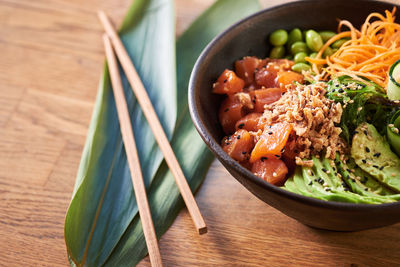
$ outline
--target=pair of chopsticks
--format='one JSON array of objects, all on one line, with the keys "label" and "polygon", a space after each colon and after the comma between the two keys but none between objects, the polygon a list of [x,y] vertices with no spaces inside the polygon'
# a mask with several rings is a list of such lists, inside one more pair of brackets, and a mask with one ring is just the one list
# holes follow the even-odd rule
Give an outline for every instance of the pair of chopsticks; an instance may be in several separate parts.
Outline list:
[{"label": "pair of chopsticks", "polygon": [[142,82],[129,56],[108,17],[103,11],[99,11],[98,16],[106,32],[103,36],[104,45],[113,89],[122,136],[124,143],[136,198],[150,259],[152,266],[162,266],[162,262],[147,197],[138,156],[129,114],[117,62],[114,52],[114,50],[133,90],[154,135],[156,140],[173,175],[190,214],[199,234],[203,234],[207,232],[207,228],[196,202],[181,168],[171,147],[146,91]]}]

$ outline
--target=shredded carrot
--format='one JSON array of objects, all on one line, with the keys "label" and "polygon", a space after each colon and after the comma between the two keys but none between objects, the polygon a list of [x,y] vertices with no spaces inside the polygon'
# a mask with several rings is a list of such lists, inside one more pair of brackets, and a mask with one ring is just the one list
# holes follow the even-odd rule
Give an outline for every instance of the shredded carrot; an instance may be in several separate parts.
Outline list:
[{"label": "shredded carrot", "polygon": [[[329,39],[320,50],[315,58],[306,58],[307,61],[312,64],[313,71],[323,79],[328,79],[329,76],[336,77],[343,75],[347,75],[358,80],[362,77],[368,79],[386,89],[388,81],[388,71],[390,67],[396,60],[400,59],[400,24],[394,22],[396,9],[395,6],[391,12],[386,10],[384,15],[377,13],[371,13],[365,21],[360,30],[356,29],[349,21],[341,20],[338,26],[338,34]],[[336,41],[349,36],[350,40],[345,42],[335,53],[325,58],[322,58],[324,51],[332,44]],[[346,27],[350,30],[342,31],[342,27]]]}]

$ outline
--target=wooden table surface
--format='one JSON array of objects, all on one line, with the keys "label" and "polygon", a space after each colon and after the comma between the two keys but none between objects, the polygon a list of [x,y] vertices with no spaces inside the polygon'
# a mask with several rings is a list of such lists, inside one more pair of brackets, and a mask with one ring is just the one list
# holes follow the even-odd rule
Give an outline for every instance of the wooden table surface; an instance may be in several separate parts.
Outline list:
[{"label": "wooden table surface", "polygon": [[[0,0],[0,214],[0,266],[68,266],[63,233],[64,218],[72,193],[74,182],[92,111],[104,59],[101,37],[102,30],[95,15],[97,9],[106,9],[116,22],[121,20],[131,0]],[[209,228],[209,233],[202,236],[196,234],[187,211],[183,209],[173,225],[160,241],[161,252],[166,266],[392,266],[400,265],[400,224],[383,228],[353,233],[340,233],[311,229],[284,215],[257,199],[230,176],[218,162],[214,162],[203,185],[196,197]],[[181,33],[194,18],[213,2],[212,0],[177,0],[176,4],[177,14],[177,35]],[[269,6],[283,1],[264,0],[264,6]],[[139,265],[150,266],[149,259],[145,258]]]}]

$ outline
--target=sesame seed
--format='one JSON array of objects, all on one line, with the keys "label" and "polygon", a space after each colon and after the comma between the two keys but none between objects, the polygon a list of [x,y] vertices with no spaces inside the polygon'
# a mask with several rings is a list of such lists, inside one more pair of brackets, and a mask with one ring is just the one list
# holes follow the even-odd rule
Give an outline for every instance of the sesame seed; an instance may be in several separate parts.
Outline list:
[{"label": "sesame seed", "polygon": [[242,137],[239,135],[238,134],[237,139],[240,139]]},{"label": "sesame seed", "polygon": [[379,166],[376,165],[372,165],[372,167],[379,169]]},{"label": "sesame seed", "polygon": [[368,154],[370,151],[371,150],[367,147],[365,147],[365,150]]},{"label": "sesame seed", "polygon": [[244,74],[246,78],[249,76],[247,72],[244,73]]},{"label": "sesame seed", "polygon": [[277,177],[277,173],[275,172],[273,172],[273,177]]},{"label": "sesame seed", "polygon": [[308,175],[310,175],[311,177],[312,173],[310,169],[309,168],[307,171]]},{"label": "sesame seed", "polygon": [[243,128],[245,124],[243,123],[242,123],[238,125],[238,128],[241,129]]},{"label": "sesame seed", "polygon": [[308,185],[312,185],[313,184],[311,180],[308,184]]},{"label": "sesame seed", "polygon": [[229,111],[229,108],[227,108],[223,111],[225,112]]},{"label": "sesame seed", "polygon": [[366,161],[365,158],[364,160],[363,158],[362,161],[365,165]]},{"label": "sesame seed", "polygon": [[368,134],[367,130],[365,130],[362,132],[366,135],[368,135]]},{"label": "sesame seed", "polygon": [[245,151],[243,151],[242,154],[244,155],[248,152]]},{"label": "sesame seed", "polygon": [[274,133],[272,132],[268,132],[269,135],[272,135]]},{"label": "sesame seed", "polygon": [[224,80],[224,83],[228,82],[226,81],[228,80]]},{"label": "sesame seed", "polygon": [[261,157],[261,161],[264,162],[264,160],[268,160],[268,158],[266,157]]},{"label": "sesame seed", "polygon": [[381,170],[385,169],[384,168],[384,166],[382,166],[378,169]]},{"label": "sesame seed", "polygon": [[378,158],[379,156],[380,158],[381,153],[377,152],[379,153],[375,153],[373,156]]}]

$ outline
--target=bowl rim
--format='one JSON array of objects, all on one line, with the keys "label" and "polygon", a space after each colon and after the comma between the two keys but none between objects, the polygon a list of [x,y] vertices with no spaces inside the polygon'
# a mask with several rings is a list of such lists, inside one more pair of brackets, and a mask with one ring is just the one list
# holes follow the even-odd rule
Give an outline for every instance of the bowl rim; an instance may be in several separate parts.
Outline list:
[{"label": "bowl rim", "polygon": [[[206,57],[216,44],[237,27],[267,13],[284,8],[288,6],[299,5],[316,2],[320,0],[302,0],[278,5],[265,9],[261,10],[242,19],[232,25],[220,33],[209,42],[198,57],[192,70],[188,86],[188,96],[189,110],[192,121],[199,134],[208,147],[217,157],[221,162],[230,165],[236,172],[241,174],[246,179],[260,187],[277,194],[282,195],[292,200],[297,201],[310,206],[317,207],[321,207],[329,209],[335,209],[339,208],[343,210],[352,211],[356,210],[361,211],[381,209],[390,209],[400,207],[400,201],[389,203],[375,204],[353,203],[329,201],[319,199],[306,196],[291,192],[280,187],[271,184],[259,178],[230,157],[221,147],[219,143],[213,138],[210,132],[200,118],[198,107],[195,100],[195,86],[198,79],[198,71],[201,67]],[[391,4],[399,9],[400,6],[386,1],[369,0],[363,1],[368,2],[382,4],[380,3]]]}]

